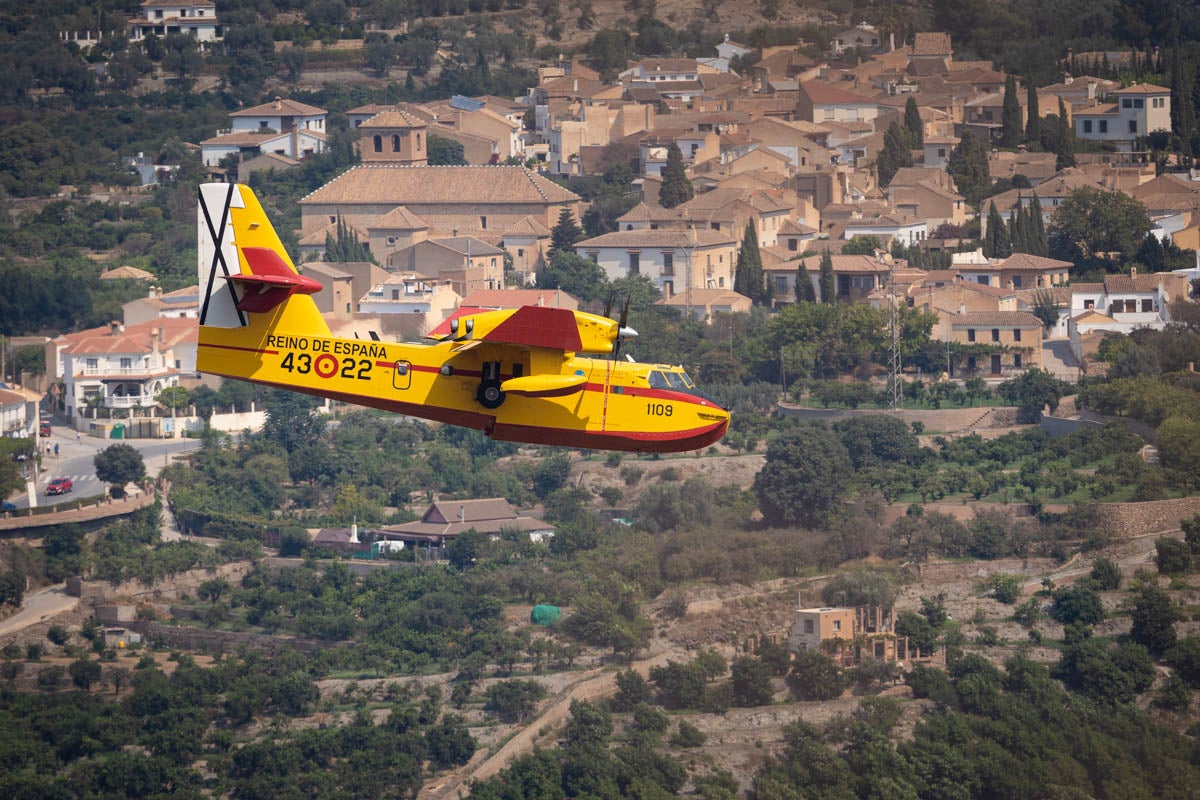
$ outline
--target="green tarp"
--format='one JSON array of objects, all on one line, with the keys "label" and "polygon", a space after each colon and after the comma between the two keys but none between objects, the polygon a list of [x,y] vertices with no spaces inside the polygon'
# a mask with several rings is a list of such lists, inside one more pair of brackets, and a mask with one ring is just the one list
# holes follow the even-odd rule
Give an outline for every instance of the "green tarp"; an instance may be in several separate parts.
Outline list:
[{"label": "green tarp", "polygon": [[530,619],[531,623],[543,626],[549,626],[561,619],[561,612],[558,607],[550,605],[535,605],[532,610]]}]

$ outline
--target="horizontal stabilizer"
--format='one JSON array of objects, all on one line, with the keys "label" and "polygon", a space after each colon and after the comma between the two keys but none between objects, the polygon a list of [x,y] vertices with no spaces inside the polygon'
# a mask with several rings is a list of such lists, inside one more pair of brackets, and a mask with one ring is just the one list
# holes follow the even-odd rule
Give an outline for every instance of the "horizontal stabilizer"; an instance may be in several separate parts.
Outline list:
[{"label": "horizontal stabilizer", "polygon": [[527,396],[546,397],[567,395],[580,391],[586,383],[586,379],[583,375],[572,374],[568,375],[534,375],[512,378],[503,382],[500,389],[507,393]]},{"label": "horizontal stabilizer", "polygon": [[237,285],[244,294],[235,306],[240,311],[261,313],[269,311],[294,294],[313,294],[322,290],[322,285],[315,279],[297,274],[273,249],[260,247],[242,247],[241,251],[252,274],[234,274],[227,277],[228,281]]}]

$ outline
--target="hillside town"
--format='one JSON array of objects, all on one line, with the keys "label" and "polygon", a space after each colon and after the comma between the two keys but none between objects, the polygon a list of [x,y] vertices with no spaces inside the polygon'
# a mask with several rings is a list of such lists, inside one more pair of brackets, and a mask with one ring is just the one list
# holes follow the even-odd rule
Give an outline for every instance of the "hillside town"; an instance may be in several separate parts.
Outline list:
[{"label": "hillside town", "polygon": [[[1106,0],[1067,19],[1065,3],[554,0],[70,2],[43,14],[0,10],[10,85],[0,86],[0,797],[416,797],[416,800],[1194,797],[1200,784],[1200,15],[1139,0]],[[498,403],[568,397],[587,379],[573,349],[645,374],[647,399],[685,388],[728,416],[691,451],[494,436]],[[239,218],[230,279],[310,295],[304,331],[264,327],[266,349],[330,338],[363,355],[384,396],[320,390],[262,368],[266,352],[232,338],[205,339],[217,295],[241,316],[275,312],[214,293],[227,221],[201,205],[247,185],[279,234],[279,271],[266,280],[239,238],[264,217]],[[432,341],[475,358],[490,332],[474,338],[485,312],[553,309],[528,320],[598,320],[612,330],[611,350],[523,329],[505,344],[550,352],[503,369],[501,361],[422,363],[398,349]],[[417,373],[461,381],[471,411],[424,416],[396,399]],[[255,354],[245,373],[209,374],[206,346]]]}]

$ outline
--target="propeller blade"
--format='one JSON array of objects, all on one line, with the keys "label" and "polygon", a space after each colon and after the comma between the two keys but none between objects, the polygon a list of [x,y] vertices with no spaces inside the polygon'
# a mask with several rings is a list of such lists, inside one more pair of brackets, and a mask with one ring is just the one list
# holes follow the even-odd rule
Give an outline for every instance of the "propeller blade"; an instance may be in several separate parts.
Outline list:
[{"label": "propeller blade", "polygon": [[606,302],[603,316],[607,318],[611,318],[611,311],[615,294],[615,290],[610,289],[610,292]]},{"label": "propeller blade", "polygon": [[[624,339],[628,332],[632,330],[627,325],[631,299],[631,295],[627,295],[626,301],[624,305],[618,325],[618,330],[613,352],[613,358],[615,359],[619,356]],[[636,332],[632,335],[636,336]]]},{"label": "propeller blade", "polygon": [[627,327],[628,316],[631,300],[631,293],[627,298],[623,308],[619,322],[619,327],[623,328]]}]

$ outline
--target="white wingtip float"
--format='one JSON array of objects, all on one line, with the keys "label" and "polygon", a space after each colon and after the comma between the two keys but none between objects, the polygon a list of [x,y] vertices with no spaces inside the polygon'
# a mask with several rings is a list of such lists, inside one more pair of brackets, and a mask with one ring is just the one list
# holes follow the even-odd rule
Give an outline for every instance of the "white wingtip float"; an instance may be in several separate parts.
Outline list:
[{"label": "white wingtip float", "polygon": [[621,321],[583,312],[532,306],[454,316],[429,333],[430,345],[334,338],[311,297],[322,285],[297,272],[252,190],[235,184],[207,184],[200,186],[198,222],[201,303],[198,357],[198,370],[479,430],[497,440],[609,450],[672,452],[692,450],[717,442],[730,422],[730,413],[698,389],[681,367],[634,363],[617,359],[622,341],[637,335]]}]

